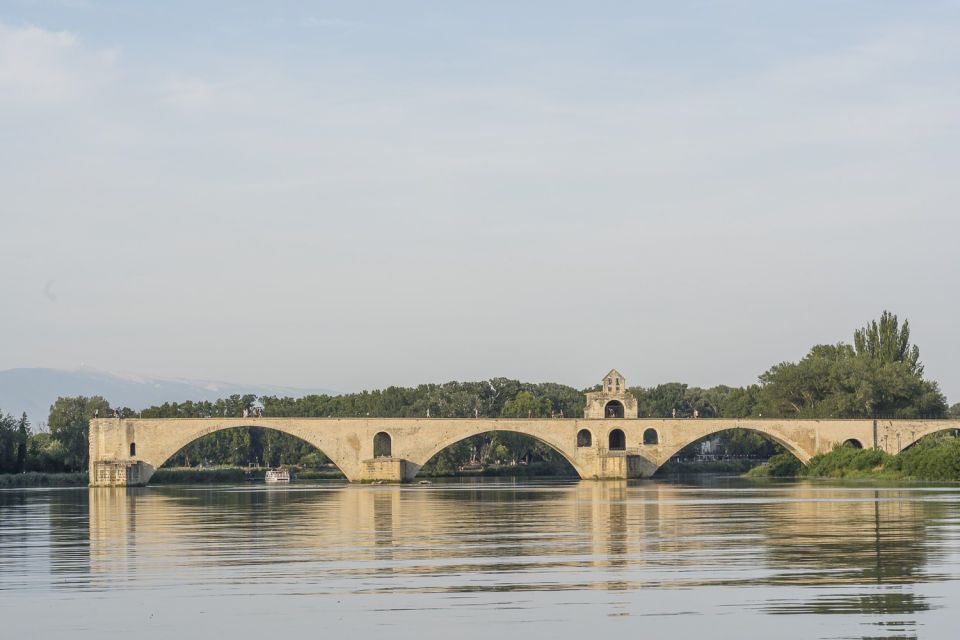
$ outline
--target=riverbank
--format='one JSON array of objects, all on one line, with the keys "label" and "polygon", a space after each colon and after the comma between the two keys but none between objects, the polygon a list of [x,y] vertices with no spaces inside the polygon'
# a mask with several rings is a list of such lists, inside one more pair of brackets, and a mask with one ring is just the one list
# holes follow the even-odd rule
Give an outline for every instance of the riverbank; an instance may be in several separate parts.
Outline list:
[{"label": "riverbank", "polygon": [[[226,484],[248,482],[263,482],[266,469],[251,469],[226,466],[202,469],[179,467],[158,469],[151,478],[150,484]],[[547,462],[536,462],[522,465],[493,465],[473,470],[459,470],[447,472],[428,472],[419,474],[418,478],[489,477],[575,477],[575,472],[570,468]],[[345,476],[335,468],[294,470],[294,479],[299,480],[346,480]]]},{"label": "riverbank", "polygon": [[761,459],[752,459],[743,458],[739,459],[711,460],[671,460],[660,467],[654,474],[654,478],[672,475],[688,475],[705,473],[714,474],[722,473],[735,474],[744,474],[768,462]]},{"label": "riverbank", "polygon": [[780,454],[771,458],[768,463],[746,472],[745,477],[801,477],[841,479],[939,481],[960,482],[960,437],[938,437],[924,440],[895,456],[876,449],[857,449],[849,447],[838,447],[828,453],[816,456],[805,466],[790,454]]},{"label": "riverbank", "polygon": [[27,472],[18,474],[0,474],[0,489],[9,488],[52,487],[65,487],[86,486],[88,482],[88,473],[59,473]]}]

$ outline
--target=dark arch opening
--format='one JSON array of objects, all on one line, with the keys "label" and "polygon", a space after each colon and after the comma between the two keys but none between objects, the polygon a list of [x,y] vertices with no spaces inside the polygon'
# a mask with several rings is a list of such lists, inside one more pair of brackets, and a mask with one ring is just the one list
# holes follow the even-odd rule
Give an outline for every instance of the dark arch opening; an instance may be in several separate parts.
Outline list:
[{"label": "dark arch opening", "polygon": [[420,469],[417,477],[450,476],[473,477],[478,476],[536,476],[579,477],[578,473],[566,458],[549,444],[530,435],[508,431],[490,431],[464,438],[448,445],[433,455]]},{"label": "dark arch opening", "polygon": [[385,432],[379,432],[374,437],[373,442],[374,458],[384,457],[392,457],[392,440],[390,435]]},{"label": "dark arch opening", "polygon": [[844,441],[843,446],[850,447],[856,449],[863,449],[862,443],[857,439],[852,438]]},{"label": "dark arch opening", "polygon": [[611,400],[605,405],[604,416],[607,418],[624,418],[624,407],[622,403],[616,400]]},{"label": "dark arch opening", "polygon": [[656,430],[652,428],[647,428],[643,433],[643,445],[657,445],[659,441],[658,434]]},{"label": "dark arch opening", "polygon": [[945,439],[949,439],[960,438],[960,428],[950,427],[932,432],[922,436],[909,444],[905,444],[910,436],[903,434],[896,443],[898,447],[902,447],[901,453],[907,451],[921,444],[933,444]]},{"label": "dark arch opening", "polygon": [[243,480],[245,471],[251,468],[294,467],[298,469],[297,477],[301,479],[338,479],[346,477],[321,450],[304,440],[276,429],[260,427],[231,427],[206,434],[190,442],[166,459],[149,482],[178,482],[182,470],[205,471],[217,468],[221,469],[226,481]]},{"label": "dark arch opening", "polygon": [[614,429],[609,433],[608,440],[608,449],[612,451],[621,451],[626,449],[626,440],[624,432],[620,429]]},{"label": "dark arch opening", "polygon": [[588,447],[592,446],[592,436],[591,432],[587,429],[580,429],[577,434],[577,447]]},{"label": "dark arch opening", "polygon": [[135,457],[136,455],[136,444],[132,441],[129,446],[129,453],[130,457]]},{"label": "dark arch opening", "polygon": [[795,476],[803,463],[788,449],[769,434],[751,429],[731,428],[716,431],[692,442],[670,456],[670,460],[659,468],[656,474],[713,472],[734,473],[743,473],[755,467],[767,464],[773,476]]}]

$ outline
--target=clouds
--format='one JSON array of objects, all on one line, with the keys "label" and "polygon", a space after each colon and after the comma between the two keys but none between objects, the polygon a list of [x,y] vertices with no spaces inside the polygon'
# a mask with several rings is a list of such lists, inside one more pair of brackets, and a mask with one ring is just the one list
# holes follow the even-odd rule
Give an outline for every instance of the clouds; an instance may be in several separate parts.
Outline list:
[{"label": "clouds", "polygon": [[[76,12],[5,18],[0,25],[0,117],[6,118],[0,166],[3,223],[17,247],[0,255],[1,295],[14,311],[0,316],[0,332],[22,336],[1,366],[72,365],[81,360],[109,369],[343,388],[500,374],[587,384],[614,362],[640,381],[749,382],[771,362],[798,356],[814,341],[837,341],[886,306],[911,319],[933,375],[939,353],[956,354],[937,287],[903,287],[904,279],[927,269],[957,276],[946,252],[927,252],[928,243],[956,234],[958,137],[957,20],[915,15],[860,19],[814,8],[791,10],[815,38],[786,18],[727,10],[704,17],[679,3],[652,16],[618,3],[588,11],[517,5],[508,15],[437,5],[428,11],[331,4],[329,18],[276,17],[277,8],[106,4]],[[277,354],[255,364],[235,345],[265,343]],[[58,305],[43,304],[44,283],[55,280]],[[960,390],[960,372],[946,364],[940,376]],[[623,325],[619,332],[600,331],[612,312]],[[100,300],[118,301],[103,314]]]},{"label": "clouds", "polygon": [[0,22],[0,105],[13,106],[46,106],[80,99],[107,81],[114,71],[117,55],[116,51],[110,49],[92,50],[81,45],[75,35],[66,31],[50,31],[34,26],[16,27]]}]

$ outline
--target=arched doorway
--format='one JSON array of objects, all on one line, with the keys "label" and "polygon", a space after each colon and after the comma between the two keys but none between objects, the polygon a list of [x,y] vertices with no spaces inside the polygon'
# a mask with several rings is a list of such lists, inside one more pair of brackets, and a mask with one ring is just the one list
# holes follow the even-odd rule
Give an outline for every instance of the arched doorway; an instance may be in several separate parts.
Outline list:
[{"label": "arched doorway", "polygon": [[856,449],[863,449],[863,445],[859,440],[851,438],[845,441],[842,445]]},{"label": "arched doorway", "polygon": [[385,432],[379,432],[374,437],[373,443],[374,455],[375,458],[392,456],[392,443],[391,436]]},{"label": "arched doorway", "polygon": [[624,406],[620,401],[612,400],[605,405],[604,414],[606,418],[624,418]]},{"label": "arched doorway", "polygon": [[581,429],[577,434],[577,447],[588,447],[592,446],[592,435],[590,431],[586,429]]},{"label": "arched doorway", "polygon": [[619,429],[614,429],[609,433],[608,440],[608,449],[612,451],[620,451],[625,450],[626,446],[625,433]]},{"label": "arched doorway", "polygon": [[653,428],[649,428],[644,431],[643,436],[643,445],[657,445],[659,440],[657,431]]}]

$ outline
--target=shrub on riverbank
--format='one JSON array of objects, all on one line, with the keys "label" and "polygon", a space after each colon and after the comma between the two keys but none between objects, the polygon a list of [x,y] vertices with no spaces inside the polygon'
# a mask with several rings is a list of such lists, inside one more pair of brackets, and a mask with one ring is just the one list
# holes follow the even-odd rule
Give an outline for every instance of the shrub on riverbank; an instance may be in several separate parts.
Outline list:
[{"label": "shrub on riverbank", "polygon": [[419,472],[418,477],[519,477],[544,476],[576,477],[576,473],[568,464],[551,461],[538,461],[527,464],[505,465],[491,465],[474,470],[449,470],[426,466]]},{"label": "shrub on riverbank", "polygon": [[0,488],[54,487],[86,486],[88,482],[88,473],[57,473],[27,472],[18,474],[0,474]]},{"label": "shrub on riverbank", "polygon": [[745,475],[748,477],[795,477],[803,474],[803,465],[795,456],[788,452],[784,452],[773,456],[764,464],[751,468]]},{"label": "shrub on riverbank", "polygon": [[827,453],[816,456],[804,467],[792,454],[782,454],[771,458],[767,464],[751,470],[745,475],[752,477],[797,477],[867,479],[919,480],[936,481],[960,481],[960,438],[950,435],[939,435],[925,438],[912,447],[895,456],[876,449],[858,449],[847,446],[839,446]]},{"label": "shrub on riverbank", "polygon": [[830,478],[877,477],[889,475],[887,468],[894,457],[878,449],[859,449],[848,446],[838,446],[828,453],[815,456],[811,459],[803,473],[808,476]]},{"label": "shrub on riverbank", "polygon": [[700,474],[699,473],[749,473],[763,464],[764,460],[743,458],[744,459],[685,461],[676,461],[672,460],[666,463],[657,470],[655,476]]},{"label": "shrub on riverbank", "polygon": [[163,468],[156,470],[150,480],[150,484],[223,484],[242,483],[249,478],[255,480],[263,480],[265,469],[255,470],[249,472],[243,468],[229,467],[220,467],[207,469],[185,468]]},{"label": "shrub on riverbank", "polygon": [[338,469],[335,468],[331,469],[316,469],[304,470],[296,472],[295,477],[298,480],[312,480],[345,479],[344,474]]},{"label": "shrub on riverbank", "polygon": [[892,459],[888,466],[891,471],[898,472],[907,477],[922,480],[960,480],[960,438],[952,437],[934,437],[924,439]]}]

